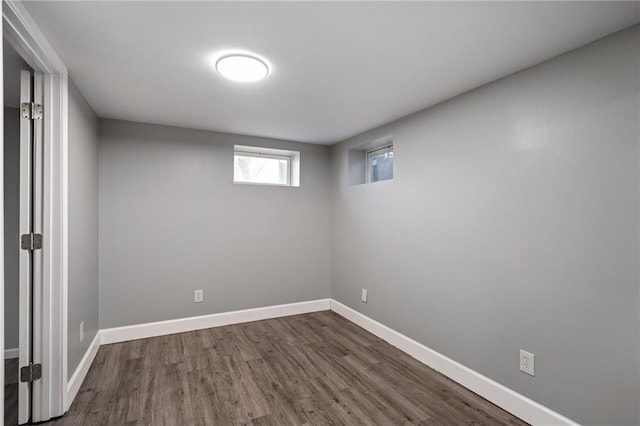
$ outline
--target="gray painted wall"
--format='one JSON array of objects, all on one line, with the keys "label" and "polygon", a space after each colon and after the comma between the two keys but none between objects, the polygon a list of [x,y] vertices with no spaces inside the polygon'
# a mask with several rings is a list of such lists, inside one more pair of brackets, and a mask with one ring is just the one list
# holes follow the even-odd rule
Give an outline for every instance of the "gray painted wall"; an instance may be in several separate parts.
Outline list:
[{"label": "gray painted wall", "polygon": [[20,164],[20,127],[19,108],[4,108],[4,251],[5,255],[4,266],[4,309],[5,321],[4,325],[5,349],[19,348],[19,238],[20,230],[19,226]]},{"label": "gray painted wall", "polygon": [[[459,362],[575,420],[587,424],[639,424],[639,208],[640,26],[614,35],[411,116],[353,138],[333,147],[333,256],[332,297]],[[364,185],[348,185],[348,149],[389,134],[395,135],[395,181]],[[536,377],[531,377],[519,371],[519,348],[535,353]],[[368,304],[359,301],[362,287],[369,288]]]},{"label": "gray painted wall", "polygon": [[[69,266],[68,289],[68,377],[72,376],[98,330],[98,145],[98,121],[94,112],[74,84],[70,81],[68,106],[69,120],[69,145],[68,149],[69,159]],[[81,343],[79,330],[81,321],[84,321],[85,337]]]},{"label": "gray painted wall", "polygon": [[[100,219],[100,327],[105,328],[323,298],[330,296],[330,242],[329,147],[288,142],[171,127],[101,119],[99,151]],[[297,188],[233,184],[233,144],[261,146],[301,151],[301,186]],[[204,303],[193,303],[195,289],[204,289]]]}]

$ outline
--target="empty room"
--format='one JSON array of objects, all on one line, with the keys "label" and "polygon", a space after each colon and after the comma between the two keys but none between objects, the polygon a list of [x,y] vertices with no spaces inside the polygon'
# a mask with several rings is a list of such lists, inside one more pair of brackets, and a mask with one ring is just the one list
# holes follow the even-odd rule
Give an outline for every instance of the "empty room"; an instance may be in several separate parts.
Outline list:
[{"label": "empty room", "polygon": [[54,425],[640,425],[640,1],[282,1],[3,1],[2,6],[2,187],[0,340],[4,354],[2,426],[43,423]]}]

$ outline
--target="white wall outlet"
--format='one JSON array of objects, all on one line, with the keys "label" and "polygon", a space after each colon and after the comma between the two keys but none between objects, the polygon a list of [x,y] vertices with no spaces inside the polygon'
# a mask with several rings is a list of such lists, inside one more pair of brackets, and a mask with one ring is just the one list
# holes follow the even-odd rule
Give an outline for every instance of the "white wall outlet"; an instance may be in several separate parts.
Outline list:
[{"label": "white wall outlet", "polygon": [[534,377],[534,354],[520,349],[520,370]]},{"label": "white wall outlet", "polygon": [[368,290],[363,288],[362,290],[361,299],[363,303],[367,303],[368,291]]},{"label": "white wall outlet", "polygon": [[201,289],[194,291],[194,303],[199,303],[203,302],[204,299],[203,290]]},{"label": "white wall outlet", "polygon": [[80,324],[79,329],[79,334],[80,342],[83,342],[84,338],[84,322],[83,320]]}]

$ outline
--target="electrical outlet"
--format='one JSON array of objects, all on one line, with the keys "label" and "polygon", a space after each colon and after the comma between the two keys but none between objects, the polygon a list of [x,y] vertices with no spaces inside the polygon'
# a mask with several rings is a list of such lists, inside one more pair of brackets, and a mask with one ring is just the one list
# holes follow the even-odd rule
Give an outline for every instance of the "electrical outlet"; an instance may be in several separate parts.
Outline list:
[{"label": "electrical outlet", "polygon": [[199,303],[203,302],[204,299],[203,290],[201,289],[194,291],[194,303]]},{"label": "electrical outlet", "polygon": [[84,322],[83,320],[80,324],[79,329],[79,334],[80,342],[83,342],[84,338]]},{"label": "electrical outlet", "polygon": [[368,291],[368,290],[363,288],[362,291],[361,299],[363,303],[367,303]]},{"label": "electrical outlet", "polygon": [[520,350],[520,370],[534,377],[534,354],[527,352],[523,350]]}]

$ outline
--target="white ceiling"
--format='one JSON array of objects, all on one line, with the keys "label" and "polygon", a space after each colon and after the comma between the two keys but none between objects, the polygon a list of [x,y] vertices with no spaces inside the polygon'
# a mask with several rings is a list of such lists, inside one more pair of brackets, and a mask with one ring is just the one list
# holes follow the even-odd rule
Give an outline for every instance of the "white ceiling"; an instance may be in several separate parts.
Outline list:
[{"label": "white ceiling", "polygon": [[[333,143],[434,104],[627,27],[640,22],[639,2],[217,2],[45,2],[26,2],[26,6],[70,70],[72,78],[99,116],[317,143]],[[243,84],[224,80],[214,72],[209,60],[218,53],[230,50],[250,51],[266,58],[272,65],[271,75],[261,83]]]}]

